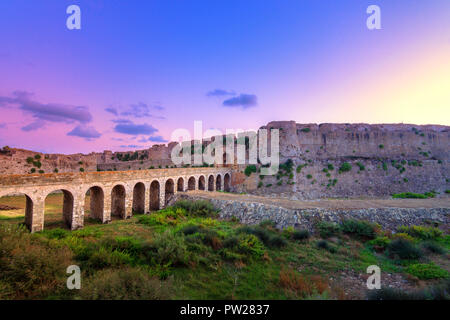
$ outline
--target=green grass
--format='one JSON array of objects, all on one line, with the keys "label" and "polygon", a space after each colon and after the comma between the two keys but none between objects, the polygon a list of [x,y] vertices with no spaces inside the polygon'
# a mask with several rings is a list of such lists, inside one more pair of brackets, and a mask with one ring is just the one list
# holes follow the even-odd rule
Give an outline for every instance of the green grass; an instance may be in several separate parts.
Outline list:
[{"label": "green grass", "polygon": [[436,195],[432,192],[428,192],[423,194],[417,193],[408,192],[404,192],[402,193],[394,194],[393,193],[392,198],[397,199],[421,199],[434,198],[435,196]]},{"label": "green grass", "polygon": [[[108,224],[89,224],[80,230],[71,231],[56,227],[39,233],[31,234],[16,226],[24,219],[20,218],[0,220],[0,266],[4,266],[0,275],[0,299],[124,299],[299,299],[310,298],[318,294],[324,297],[335,298],[340,295],[327,285],[328,279],[349,272],[364,273],[369,265],[377,264],[384,272],[403,273],[413,263],[396,260],[378,249],[387,247],[387,236],[370,224],[351,220],[340,224],[323,223],[318,225],[315,233],[288,228],[281,232],[269,220],[257,226],[245,226],[233,220],[218,220],[216,210],[207,202],[182,201],[173,206],[148,215],[136,215],[126,220],[115,220]],[[83,283],[82,289],[70,291],[65,288],[66,275],[65,268],[72,263],[81,266]],[[441,235],[435,241],[444,248],[448,248],[450,242],[447,235]],[[317,246],[322,236],[327,238],[327,250]],[[376,240],[368,241],[376,231]]]}]

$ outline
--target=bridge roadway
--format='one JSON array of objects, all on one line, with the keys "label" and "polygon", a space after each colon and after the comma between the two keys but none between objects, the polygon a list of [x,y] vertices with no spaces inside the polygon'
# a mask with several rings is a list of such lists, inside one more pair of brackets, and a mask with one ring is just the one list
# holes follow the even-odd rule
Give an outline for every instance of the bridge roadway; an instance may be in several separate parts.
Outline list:
[{"label": "bridge roadway", "polygon": [[51,192],[62,191],[64,195],[63,216],[65,223],[73,230],[82,228],[84,224],[84,206],[86,195],[90,194],[90,216],[105,223],[110,222],[113,215],[125,219],[131,217],[133,213],[148,213],[152,210],[157,210],[164,207],[171,195],[189,190],[199,190],[212,191],[221,190],[230,191],[232,170],[226,167],[206,167],[204,168],[180,168],[125,171],[92,172],[15,175],[8,175],[0,176],[0,197],[15,194],[22,194],[26,196],[25,223],[32,233],[43,230],[44,224],[44,217],[45,199]]}]

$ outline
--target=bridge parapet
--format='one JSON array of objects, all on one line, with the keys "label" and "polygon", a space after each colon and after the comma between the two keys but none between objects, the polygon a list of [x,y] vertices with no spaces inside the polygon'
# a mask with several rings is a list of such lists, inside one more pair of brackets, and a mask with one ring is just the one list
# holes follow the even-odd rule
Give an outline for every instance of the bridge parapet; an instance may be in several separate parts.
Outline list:
[{"label": "bridge parapet", "polygon": [[203,167],[201,168],[187,168],[159,169],[128,171],[38,174],[28,175],[8,175],[0,176],[0,197],[13,194],[22,194],[26,196],[25,223],[32,232],[41,231],[44,227],[45,198],[54,191],[62,191],[64,196],[63,213],[64,221],[72,230],[82,228],[84,224],[85,213],[85,204],[88,195],[90,203],[89,211],[90,217],[109,223],[113,215],[125,219],[131,217],[133,213],[145,213],[162,208],[166,205],[166,199],[175,193],[190,190],[229,190],[231,183],[231,168]]}]

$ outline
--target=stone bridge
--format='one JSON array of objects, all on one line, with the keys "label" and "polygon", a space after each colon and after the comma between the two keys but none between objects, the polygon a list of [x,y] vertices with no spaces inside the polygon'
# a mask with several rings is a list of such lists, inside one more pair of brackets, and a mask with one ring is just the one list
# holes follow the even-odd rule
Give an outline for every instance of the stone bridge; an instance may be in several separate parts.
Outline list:
[{"label": "stone bridge", "polygon": [[63,209],[63,218],[68,227],[73,230],[84,227],[84,207],[86,196],[90,195],[90,216],[103,222],[109,223],[113,215],[125,219],[131,217],[133,213],[146,213],[163,208],[171,196],[178,192],[183,192],[189,190],[204,190],[213,191],[220,190],[229,191],[231,184],[231,168],[224,167],[220,168],[208,168],[183,168],[128,171],[45,174],[19,175],[12,175],[0,176],[0,198],[7,195],[22,194],[26,196],[25,223],[31,232],[41,231],[44,227],[44,218],[45,200],[48,195],[56,191],[62,191],[64,196]]}]

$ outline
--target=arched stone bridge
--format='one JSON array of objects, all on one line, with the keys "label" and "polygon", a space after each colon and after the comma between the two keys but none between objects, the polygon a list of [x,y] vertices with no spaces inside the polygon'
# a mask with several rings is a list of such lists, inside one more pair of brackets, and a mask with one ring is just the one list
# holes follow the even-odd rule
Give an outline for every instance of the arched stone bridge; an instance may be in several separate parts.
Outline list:
[{"label": "arched stone bridge", "polygon": [[25,223],[32,232],[44,230],[44,217],[45,199],[50,193],[61,190],[64,194],[63,217],[66,224],[73,230],[82,228],[84,224],[84,206],[86,195],[90,194],[90,216],[105,223],[110,222],[113,215],[125,219],[131,217],[133,213],[148,213],[152,210],[157,210],[164,207],[169,197],[177,192],[181,192],[189,190],[222,190],[229,191],[231,183],[231,167],[213,168],[182,168],[129,171],[72,173],[21,175],[9,175],[0,177],[0,197],[13,194],[22,194],[26,196]]}]

